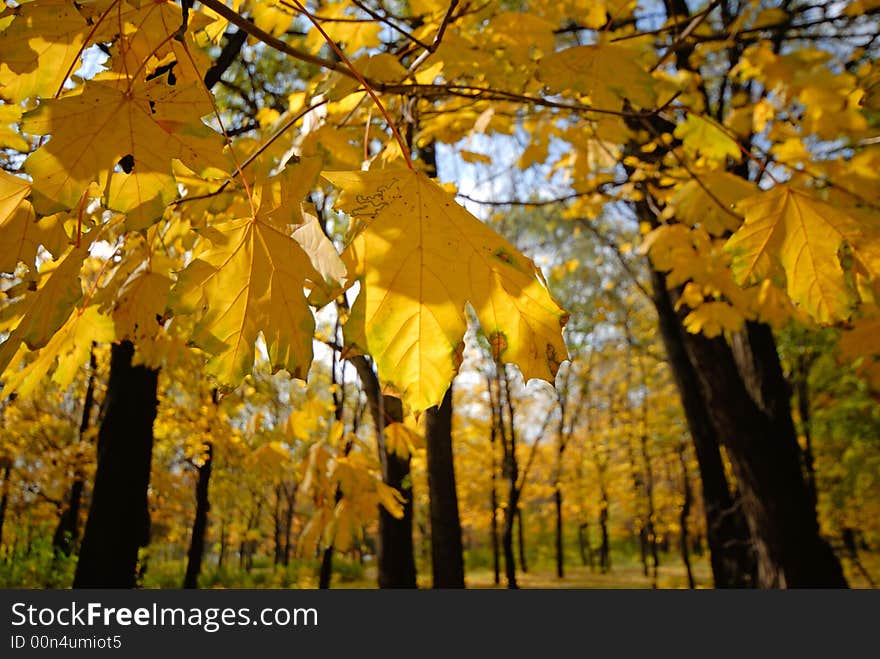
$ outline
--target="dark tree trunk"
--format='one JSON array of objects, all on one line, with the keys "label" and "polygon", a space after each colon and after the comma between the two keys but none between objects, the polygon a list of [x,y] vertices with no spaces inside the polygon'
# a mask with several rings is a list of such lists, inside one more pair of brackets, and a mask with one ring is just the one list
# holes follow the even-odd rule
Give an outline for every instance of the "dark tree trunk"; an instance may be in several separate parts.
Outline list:
[{"label": "dark tree trunk", "polygon": [[[405,500],[403,517],[398,519],[393,516],[382,506],[379,510],[378,579],[380,588],[417,588],[413,538],[413,495],[410,474],[410,457],[404,458],[388,452],[383,441],[380,445],[380,461],[382,466],[383,482],[401,492]],[[385,395],[383,399],[383,408],[388,422],[401,422],[403,418],[402,401],[398,398]]]},{"label": "dark tree trunk", "polygon": [[505,567],[505,575],[509,589],[517,589],[518,585],[516,575],[516,562],[514,548],[514,536],[515,510],[517,505],[518,493],[514,485],[509,488],[509,498],[507,507],[505,510],[501,541],[503,551]]},{"label": "dark tree trunk", "polygon": [[[556,568],[557,578],[564,579],[564,551],[563,528],[563,497],[561,487],[557,482],[554,493],[555,513],[555,540]],[[581,555],[585,566],[586,563],[582,537],[581,540]]]},{"label": "dark tree trunk", "polygon": [[496,586],[500,584],[500,552],[497,516],[498,505],[497,494],[495,452],[494,441],[491,448],[492,452],[491,473],[490,507],[491,512],[490,527],[492,551],[493,560],[494,582]]},{"label": "dark tree trunk", "polygon": [[583,522],[578,527],[578,536],[579,548],[582,564],[585,568],[588,564],[592,571],[594,568],[594,561],[593,552],[589,536],[589,522]]},{"label": "dark tree trunk", "polygon": [[827,542],[820,536],[816,512],[801,469],[801,457],[790,409],[790,394],[783,375],[771,330],[765,325],[748,322],[745,330],[734,337],[732,348],[723,341],[692,334],[686,344],[692,363],[699,364],[698,375],[709,409],[731,461],[744,500],[746,516],[756,542],[759,584],[763,587],[847,587],[840,563]]},{"label": "dark tree trunk", "polygon": [[794,388],[801,425],[802,432],[805,442],[801,455],[803,464],[806,486],[814,507],[818,504],[818,498],[815,469],[815,461],[812,446],[812,440],[809,387],[808,380],[810,368],[810,359],[801,359],[797,365],[797,371],[794,378]]},{"label": "dark tree trunk", "polygon": [[686,571],[688,582],[688,587],[694,590],[695,584],[690,559],[688,529],[688,521],[692,503],[692,493],[688,471],[685,450],[683,444],[679,449],[679,458],[682,471],[682,483],[683,503],[681,508],[679,521],[680,525],[680,549],[682,558]]},{"label": "dark tree trunk", "polygon": [[321,562],[319,574],[319,589],[329,589],[331,584],[332,576],[332,568],[333,562],[334,548],[332,545],[325,548],[321,554]]},{"label": "dark tree trunk", "polygon": [[647,445],[647,434],[642,434],[640,441],[640,447],[644,464],[645,481],[644,485],[647,508],[645,523],[645,540],[650,551],[652,563],[652,584],[655,589],[657,585],[659,562],[658,543],[655,525],[654,477]]},{"label": "dark tree trunk", "polygon": [[132,342],[124,341],[112,346],[109,381],[98,438],[98,460],[92,499],[73,585],[77,588],[134,588],[136,581],[138,549],[148,544],[150,525],[147,495],[150,475],[153,440],[153,423],[158,407],[157,392],[158,371],[131,364],[134,348]]},{"label": "dark tree trunk", "polygon": [[[508,589],[517,589],[516,566],[514,543],[514,527],[520,498],[519,473],[516,451],[516,434],[513,405],[510,395],[509,381],[504,365],[495,363],[496,396],[491,405],[496,410],[493,414],[493,423],[497,424],[497,432],[503,450],[502,473],[508,484],[508,494],[502,529],[501,542],[505,565],[505,573]],[[506,424],[504,416],[505,407],[508,415]]]},{"label": "dark tree trunk", "polygon": [[610,571],[611,567],[610,540],[608,529],[609,513],[609,502],[607,492],[602,485],[599,517],[600,535],[599,560],[599,565],[601,573],[606,573]]},{"label": "dark tree trunk", "polygon": [[12,467],[12,463],[11,459],[7,459],[4,466],[3,473],[3,480],[2,495],[0,495],[0,547],[2,547],[3,530],[5,524],[6,512],[8,507],[9,491],[9,484]]},{"label": "dark tree trunk", "polygon": [[53,549],[60,554],[67,556],[71,553],[78,537],[81,501],[85,483],[82,477],[78,475],[73,482],[67,494],[67,504],[60,517],[53,536]]},{"label": "dark tree trunk", "polygon": [[429,492],[433,588],[464,588],[464,566],[461,528],[455,478],[452,439],[453,406],[452,397],[452,386],[447,390],[440,406],[428,409],[426,413],[427,468]]},{"label": "dark tree trunk", "polygon": [[[75,478],[69,489],[66,498],[67,504],[60,518],[53,535],[53,547],[56,552],[66,556],[71,553],[79,535],[79,523],[81,503],[85,484],[84,478],[79,464],[77,464]],[[97,362],[93,343],[89,363],[90,369],[84,398],[78,437],[81,442],[91,425],[91,416],[94,403],[94,396]]]},{"label": "dark tree trunk", "polygon": [[756,586],[757,566],[747,521],[739,504],[733,497],[726,476],[716,431],[701,392],[697,374],[685,350],[685,336],[666,285],[666,276],[652,269],[653,300],[658,313],[660,331],[680,396],[694,447],[700,474],[711,567],[716,588]]},{"label": "dark tree trunk", "polygon": [[207,442],[204,463],[198,467],[198,476],[196,486],[196,510],[193,524],[186,571],[183,585],[184,589],[194,589],[198,587],[198,579],[204,554],[206,532],[208,525],[208,517],[210,509],[209,492],[209,486],[213,462],[213,443]]},{"label": "dark tree trunk", "polygon": [[380,463],[384,483],[399,490],[405,499],[403,517],[397,520],[380,505],[379,512],[379,529],[377,547],[378,581],[380,588],[417,588],[412,532],[413,528],[413,503],[409,456],[405,459],[389,454],[385,449],[384,428],[389,422],[402,421],[403,417],[402,401],[397,397],[382,395],[378,379],[369,361],[361,354],[348,359],[356,367],[376,429]]},{"label": "dark tree trunk", "polygon": [[525,540],[525,534],[523,526],[523,519],[522,506],[518,504],[516,511],[517,537],[518,552],[520,567],[523,573],[528,573],[528,567],[526,559]]},{"label": "dark tree trunk", "polygon": [[298,489],[298,483],[293,483],[290,492],[285,491],[286,499],[286,507],[284,519],[284,540],[283,565],[288,567],[292,546],[292,539],[291,541],[293,521],[295,510],[296,497]]}]

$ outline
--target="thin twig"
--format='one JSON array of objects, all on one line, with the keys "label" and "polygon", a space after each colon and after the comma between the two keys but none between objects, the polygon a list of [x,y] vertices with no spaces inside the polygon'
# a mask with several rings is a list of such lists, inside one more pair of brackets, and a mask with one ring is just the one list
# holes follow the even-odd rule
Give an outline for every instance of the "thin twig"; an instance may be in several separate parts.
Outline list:
[{"label": "thin twig", "polygon": [[308,11],[299,0],[291,0],[312,23],[334,52],[346,65],[348,69],[366,90],[383,116],[397,143],[408,167],[412,171],[416,171],[409,153],[409,148],[405,143],[395,123],[391,118],[387,110],[372,87],[356,68],[348,57],[327,33],[320,24]]}]

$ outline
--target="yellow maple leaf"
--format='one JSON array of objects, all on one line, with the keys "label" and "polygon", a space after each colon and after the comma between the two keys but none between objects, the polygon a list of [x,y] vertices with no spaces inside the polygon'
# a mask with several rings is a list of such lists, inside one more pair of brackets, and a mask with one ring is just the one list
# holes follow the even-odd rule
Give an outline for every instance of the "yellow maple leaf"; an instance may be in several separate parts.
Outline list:
[{"label": "yellow maple leaf", "polygon": [[674,211],[675,217],[692,226],[700,225],[713,235],[720,236],[729,231],[735,231],[743,221],[733,209],[736,202],[755,193],[758,189],[754,184],[736,175],[719,170],[700,173],[699,179],[691,179],[679,188],[668,204]]},{"label": "yellow maple leaf", "polygon": [[717,165],[725,162],[728,157],[738,162],[742,156],[737,142],[730,136],[716,123],[708,117],[694,113],[689,113],[685,121],[677,125],[674,131],[675,137],[681,139],[686,153],[693,158],[703,156],[709,163]]},{"label": "yellow maple leaf", "polygon": [[159,330],[158,320],[165,314],[171,283],[170,277],[150,269],[136,274],[125,282],[117,294],[116,302],[111,314],[116,328],[116,334],[119,339],[125,338],[135,340],[143,337],[149,339]]},{"label": "yellow maple leaf", "polygon": [[200,117],[211,112],[211,104],[204,91],[197,84],[171,85],[163,77],[139,83],[108,74],[100,80],[86,82],[78,93],[45,102],[24,117],[23,130],[32,134],[51,135],[52,139],[27,158],[25,169],[33,177],[34,205],[39,214],[77,207],[90,182],[99,181],[106,194],[107,207],[128,214],[128,227],[135,229],[145,227],[162,214],[166,205],[178,195],[178,189],[172,174],[172,158],[200,168],[215,166],[223,169],[228,163],[222,153],[222,137],[200,121]]},{"label": "yellow maple leaf", "polygon": [[856,249],[863,236],[859,222],[844,210],[824,202],[805,192],[783,185],[779,185],[769,191],[758,193],[739,202],[736,209],[745,215],[744,225],[728,240],[726,247],[732,255],[733,273],[738,282],[744,283],[767,276],[775,263],[781,265],[786,274],[786,289],[792,300],[822,324],[848,318],[854,301],[854,294],[846,278],[839,253],[844,244]]},{"label": "yellow maple leaf", "polygon": [[74,247],[59,261],[47,261],[42,265],[40,273],[41,278],[36,290],[25,295],[23,299],[15,303],[14,308],[20,319],[14,329],[0,348],[0,372],[4,371],[18,350],[20,343],[24,342],[29,349],[33,350],[45,346],[57,331],[67,320],[83,293],[79,275],[84,260],[88,253],[85,247]]},{"label": "yellow maple leaf", "polygon": [[18,207],[28,194],[30,189],[30,183],[26,180],[8,173],[0,169],[0,228],[11,217]]},{"label": "yellow maple leaf", "polygon": [[655,80],[640,62],[641,56],[638,51],[624,46],[602,42],[594,45],[573,47],[544,56],[539,63],[538,78],[554,91],[571,90],[590,97],[592,103],[598,107],[619,109],[625,98],[637,107],[648,108],[656,104]]},{"label": "yellow maple leaf", "polygon": [[297,241],[260,219],[242,218],[220,223],[210,229],[211,244],[181,273],[172,305],[180,313],[204,310],[194,332],[194,342],[214,356],[209,363],[209,370],[223,383],[237,385],[252,370],[258,333],[263,333],[273,369],[285,369],[296,377],[304,377],[311,361],[314,320],[303,292],[306,278],[319,283],[322,279]]},{"label": "yellow maple leaf", "polygon": [[[105,343],[112,341],[115,337],[112,320],[100,314],[96,306],[91,306],[81,311],[75,310],[45,346],[39,350],[38,356],[21,369],[8,373],[4,381],[4,395],[14,392],[21,396],[28,397],[45,386],[45,378],[48,373],[52,373],[52,381],[64,389],[70,384],[87,359],[93,342]],[[23,357],[26,351],[23,345],[17,355]],[[12,359],[11,364],[17,364],[20,359]]]},{"label": "yellow maple leaf", "polygon": [[[496,348],[496,357],[519,365],[526,379],[538,377],[552,382],[558,366],[567,355],[561,331],[568,317],[549,293],[537,267],[508,242],[456,203],[454,197],[421,173],[399,168],[368,172],[325,172],[325,177],[343,192],[336,206],[366,225],[342,255],[352,279],[361,279],[361,289],[347,325],[362,319],[364,348],[374,357],[381,377],[401,392],[414,411],[439,404],[458,366],[462,338],[466,328],[465,303],[471,304],[483,329]],[[346,336],[361,334],[357,328]]]},{"label": "yellow maple leaf", "polygon": [[720,335],[724,331],[736,332],[742,328],[745,319],[743,315],[727,302],[719,301],[703,302],[685,317],[683,323],[689,333],[701,333],[710,338]]},{"label": "yellow maple leaf", "polygon": [[60,254],[69,243],[68,237],[63,228],[63,214],[59,214],[37,218],[29,201],[23,201],[8,218],[0,221],[0,272],[13,272],[19,261],[33,267],[40,245],[54,255]]},{"label": "yellow maple leaf", "polygon": [[66,0],[35,0],[21,5],[15,9],[16,17],[0,36],[0,95],[14,102],[19,102],[33,96],[51,97],[61,88],[67,76],[76,66],[88,25],[73,3]]},{"label": "yellow maple leaf", "polygon": [[16,124],[20,121],[22,113],[22,107],[15,105],[11,105],[0,103],[0,148],[10,148],[24,153],[30,149],[28,143],[12,125]]}]

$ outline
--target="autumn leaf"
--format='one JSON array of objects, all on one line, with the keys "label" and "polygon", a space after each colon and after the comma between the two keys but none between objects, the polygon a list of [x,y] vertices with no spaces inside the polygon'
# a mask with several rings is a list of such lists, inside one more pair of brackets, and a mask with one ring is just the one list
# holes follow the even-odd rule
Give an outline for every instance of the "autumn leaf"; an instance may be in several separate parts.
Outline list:
[{"label": "autumn leaf", "polygon": [[161,215],[166,205],[179,194],[172,172],[172,159],[177,158],[197,168],[226,166],[222,137],[200,121],[200,117],[211,112],[211,105],[202,88],[195,84],[171,86],[164,77],[136,84],[106,73],[101,79],[85,83],[80,91],[56,100],[48,100],[24,117],[23,129],[32,134],[51,135],[51,139],[26,160],[25,169],[34,179],[34,206],[40,214],[77,207],[90,182],[98,181],[105,192],[107,207],[127,213],[128,226],[133,229],[145,227]]},{"label": "autumn leaf", "polygon": [[53,255],[59,255],[70,242],[62,224],[66,214],[57,214],[37,218],[30,202],[24,200],[6,220],[0,221],[0,272],[13,272],[17,264],[23,262],[32,268],[41,245]]},{"label": "autumn leaf", "polygon": [[690,112],[684,122],[678,124],[674,131],[674,136],[682,140],[685,152],[692,158],[703,157],[712,165],[721,165],[729,158],[738,162],[742,156],[737,142],[731,137],[717,124],[712,119]]},{"label": "autumn leaf", "polygon": [[29,147],[28,142],[18,133],[12,124],[16,124],[20,121],[22,114],[22,108],[18,106],[4,104],[0,101],[0,148],[8,148],[23,152],[28,151]]},{"label": "autumn leaf", "polygon": [[213,355],[208,368],[222,383],[237,385],[252,370],[255,354],[255,342],[260,332],[264,335],[273,369],[287,369],[294,377],[304,377],[311,361],[314,320],[303,292],[306,278],[316,282],[323,281],[298,242],[260,219],[242,218],[219,223],[209,230],[210,243],[180,275],[172,305],[178,313],[203,312],[194,330],[194,342]]},{"label": "autumn leaf", "polygon": [[2,227],[15,211],[21,202],[25,199],[29,192],[30,186],[29,182],[23,178],[14,176],[0,169],[0,227]]},{"label": "autumn leaf", "polygon": [[40,281],[35,291],[27,294],[7,312],[17,313],[20,319],[11,333],[0,347],[0,374],[6,369],[22,342],[31,350],[45,346],[66,321],[74,307],[83,295],[79,274],[84,260],[88,253],[84,247],[74,247],[59,261],[49,261],[44,263],[40,271]]},{"label": "autumn leaf", "polygon": [[538,77],[553,91],[571,90],[589,97],[594,105],[603,108],[616,109],[621,108],[624,98],[637,107],[649,108],[656,104],[656,92],[653,78],[640,63],[640,52],[625,46],[602,42],[594,45],[573,47],[550,54],[540,59]]},{"label": "autumn leaf", "polygon": [[[451,195],[422,174],[400,168],[370,172],[325,172],[325,177],[343,192],[336,206],[367,226],[350,244],[343,256],[351,278],[361,280],[361,291],[355,304],[363,312],[365,348],[377,362],[380,377],[397,388],[414,409],[420,410],[439,403],[458,367],[462,338],[466,328],[465,304],[470,302],[484,331],[496,347],[496,357],[519,365],[526,379],[537,377],[551,382],[560,363],[567,355],[560,331],[568,318],[549,293],[536,266],[508,242],[457,204]],[[349,322],[360,317],[356,308]]]},{"label": "autumn leaf", "polygon": [[16,17],[0,36],[0,96],[17,103],[33,96],[50,97],[60,90],[68,73],[75,68],[84,42],[88,25],[73,3],[68,0],[35,0],[21,4],[15,10]]},{"label": "autumn leaf", "polygon": [[669,207],[676,218],[692,226],[701,225],[712,235],[721,236],[730,231],[735,231],[742,223],[742,219],[734,210],[735,204],[742,199],[756,193],[758,189],[754,184],[736,175],[723,171],[710,171],[699,174],[699,179],[692,178],[678,189],[669,201]]},{"label": "autumn leaf", "polygon": [[[51,372],[51,380],[63,388],[68,386],[87,359],[93,342],[107,343],[115,339],[113,323],[110,318],[99,313],[97,307],[93,305],[82,311],[75,310],[68,318],[47,344],[37,353],[36,357],[19,370],[7,372],[4,387],[5,394],[15,392],[19,395],[27,397],[32,395],[45,385],[45,377]],[[17,356],[22,356],[27,352],[22,345]],[[10,364],[17,364],[19,360],[13,357]]]},{"label": "autumn leaf", "polygon": [[822,324],[848,318],[854,301],[854,295],[847,281],[839,252],[846,245],[852,248],[859,245],[862,235],[859,222],[845,211],[820,200],[809,194],[784,185],[779,185],[769,191],[758,193],[739,202],[736,209],[745,215],[744,225],[730,238],[726,247],[733,256],[732,267],[735,278],[742,284],[769,276],[775,263],[781,266],[786,276],[786,289],[791,299]]}]

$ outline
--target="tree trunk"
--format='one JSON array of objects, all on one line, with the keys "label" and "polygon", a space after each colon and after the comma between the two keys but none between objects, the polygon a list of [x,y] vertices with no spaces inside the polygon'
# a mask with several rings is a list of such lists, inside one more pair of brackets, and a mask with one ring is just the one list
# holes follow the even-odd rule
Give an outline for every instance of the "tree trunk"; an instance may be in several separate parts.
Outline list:
[{"label": "tree trunk", "polygon": [[377,547],[378,581],[380,588],[417,588],[412,532],[413,524],[413,503],[409,456],[405,459],[387,453],[384,440],[384,428],[387,422],[403,421],[402,401],[394,396],[383,396],[378,379],[371,365],[362,354],[349,359],[356,369],[367,397],[376,431],[380,463],[384,483],[399,490],[405,499],[403,518],[397,520],[380,505],[379,512],[379,529]]},{"label": "tree trunk", "polygon": [[525,534],[523,526],[523,519],[522,506],[518,504],[516,511],[517,536],[518,552],[520,567],[523,573],[528,573],[528,567],[526,559],[525,542]]},{"label": "tree trunk", "polygon": [[715,588],[744,587],[755,586],[757,565],[747,521],[738,501],[732,497],[719,447],[717,434],[702,395],[696,372],[685,350],[685,335],[666,284],[666,275],[651,269],[653,290],[652,295],[658,314],[660,332],[668,357],[674,379],[678,388],[695,451],[702,484],[703,505],[706,521],[706,533]]},{"label": "tree trunk", "polygon": [[500,584],[500,552],[497,516],[498,505],[497,498],[495,451],[494,441],[492,445],[491,481],[490,502],[491,518],[490,520],[491,524],[490,528],[493,560],[494,582],[496,586]]},{"label": "tree trunk", "polygon": [[2,547],[3,532],[8,505],[9,493],[9,483],[12,467],[12,463],[11,459],[6,459],[3,471],[3,480],[2,495],[0,495],[0,547]]},{"label": "tree trunk", "polygon": [[790,395],[783,375],[771,330],[768,326],[749,322],[743,332],[735,335],[732,348],[723,341],[692,335],[686,346],[692,363],[701,365],[697,371],[707,404],[731,461],[744,500],[746,516],[756,543],[759,585],[763,587],[847,587],[840,563],[827,542],[820,536],[816,512],[801,470],[801,457],[790,409]]},{"label": "tree trunk", "polygon": [[209,442],[206,445],[206,453],[204,463],[198,467],[198,476],[196,486],[196,511],[193,525],[183,588],[188,589],[194,589],[198,587],[198,579],[204,554],[205,540],[208,523],[208,517],[210,509],[209,492],[209,484],[212,471],[213,459],[213,444]]},{"label": "tree trunk", "polygon": [[679,458],[682,471],[682,483],[683,503],[681,508],[679,521],[680,525],[680,549],[682,558],[686,571],[688,582],[688,587],[694,590],[695,584],[690,559],[689,548],[688,525],[688,521],[692,503],[692,495],[685,453],[685,447],[683,444],[679,449]]},{"label": "tree trunk", "polygon": [[508,504],[505,510],[501,541],[503,551],[505,567],[505,574],[508,589],[517,589],[518,587],[516,576],[516,564],[514,548],[514,536],[515,508],[517,504],[518,495],[515,486],[510,487]]},{"label": "tree trunk", "polygon": [[[560,484],[557,482],[554,493],[555,511],[555,538],[556,568],[557,578],[564,579],[564,552],[563,529],[563,497]],[[582,537],[581,540],[581,555],[585,566],[586,563]]]},{"label": "tree trunk", "polygon": [[[387,451],[383,440],[379,448],[384,483],[400,491],[405,499],[403,517],[398,519],[393,516],[382,506],[379,510],[378,576],[380,588],[417,588],[413,538],[413,494],[410,473],[410,456],[405,458]],[[383,408],[388,422],[402,422],[403,418],[402,400],[386,394],[383,398]]]},{"label": "tree trunk", "polygon": [[794,378],[794,388],[801,425],[802,432],[805,442],[801,455],[803,464],[806,486],[814,508],[817,504],[818,498],[815,469],[815,461],[812,446],[812,441],[809,388],[808,380],[810,368],[810,360],[801,358],[797,366],[797,371]]},{"label": "tree trunk", "polygon": [[609,512],[609,502],[607,492],[602,485],[599,517],[600,535],[599,562],[600,571],[603,573],[609,572],[611,568],[610,539],[608,530]]},{"label": "tree trunk", "polygon": [[150,525],[147,494],[149,483],[153,441],[153,423],[158,407],[157,392],[158,371],[141,366],[131,366],[135,346],[128,340],[112,346],[109,381],[98,438],[98,460],[92,499],[74,580],[74,588],[134,588],[136,581],[136,572],[139,548],[148,544]]},{"label": "tree trunk", "polygon": [[582,564],[585,568],[588,564],[592,572],[595,567],[592,547],[590,542],[589,533],[589,522],[583,522],[578,527],[578,536],[579,548]]},{"label": "tree trunk", "polygon": [[464,566],[461,528],[455,478],[452,439],[452,426],[453,416],[452,385],[447,390],[440,406],[428,409],[426,413],[427,468],[429,492],[433,588],[464,588]]},{"label": "tree trunk", "polygon": [[289,565],[289,561],[292,547],[291,540],[293,521],[295,510],[296,495],[299,487],[298,483],[293,483],[290,492],[285,491],[286,501],[286,506],[284,522],[284,541],[283,564],[285,567]]},{"label": "tree trunk", "polygon": [[[53,547],[55,551],[66,556],[70,555],[79,535],[79,522],[81,503],[85,482],[79,463],[77,466],[74,480],[70,487],[66,497],[67,505],[60,518],[53,535]],[[81,442],[91,425],[91,415],[94,404],[94,396],[97,362],[93,343],[90,355],[90,369],[84,398],[78,437]]]}]

